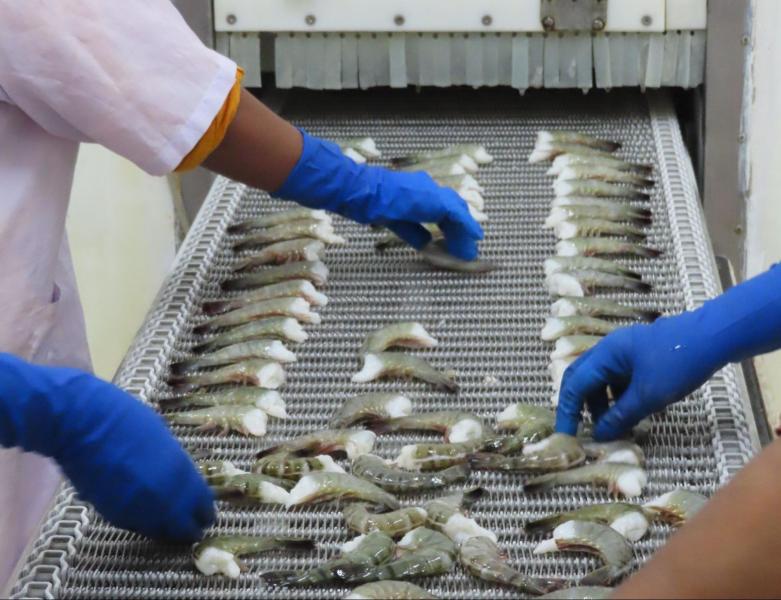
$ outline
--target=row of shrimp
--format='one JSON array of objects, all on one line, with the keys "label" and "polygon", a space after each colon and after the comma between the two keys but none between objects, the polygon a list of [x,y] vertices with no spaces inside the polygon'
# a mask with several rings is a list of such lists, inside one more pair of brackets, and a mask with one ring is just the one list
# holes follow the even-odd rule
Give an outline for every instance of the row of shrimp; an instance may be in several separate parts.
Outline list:
[{"label": "row of shrimp", "polygon": [[556,343],[551,355],[550,371],[553,387],[552,402],[556,405],[563,375],[569,365],[606,335],[633,321],[652,321],[660,315],[649,307],[636,308],[608,298],[594,296],[598,292],[647,294],[653,288],[632,265],[620,262],[622,257],[635,261],[660,256],[660,251],[642,244],[647,237],[647,227],[653,222],[647,190],[654,185],[652,165],[629,162],[615,155],[621,143],[596,138],[586,134],[564,131],[540,131],[529,162],[552,162],[547,174],[556,176],[552,209],[543,226],[552,229],[557,239],[556,255],[546,260],[544,266],[547,290],[555,300],[541,334],[543,340]]}]

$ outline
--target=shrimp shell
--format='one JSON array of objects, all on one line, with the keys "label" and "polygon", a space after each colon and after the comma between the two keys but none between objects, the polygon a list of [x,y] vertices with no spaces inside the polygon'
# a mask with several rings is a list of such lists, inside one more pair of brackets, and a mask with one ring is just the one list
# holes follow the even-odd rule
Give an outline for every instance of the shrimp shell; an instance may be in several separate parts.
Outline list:
[{"label": "shrimp shell", "polygon": [[628,497],[640,496],[647,483],[647,474],[642,468],[632,465],[617,463],[596,463],[579,467],[571,470],[545,474],[530,479],[525,482],[524,486],[525,492],[544,491],[559,485],[570,485],[587,484],[607,487],[610,494]]},{"label": "shrimp shell", "polygon": [[443,497],[427,502],[424,507],[428,514],[428,526],[445,534],[456,544],[460,545],[466,540],[472,537],[485,537],[497,543],[497,538],[495,534],[479,525],[475,520],[467,517],[464,511],[485,494],[485,490],[481,488],[474,488],[452,495]]},{"label": "shrimp shell", "polygon": [[678,489],[667,493],[643,505],[647,513],[652,514],[654,518],[671,524],[675,526],[680,526],[691,519],[707,503],[708,498],[700,494],[685,490]]},{"label": "shrimp shell", "polygon": [[525,445],[521,456],[511,457],[495,454],[480,453],[470,456],[470,463],[474,468],[505,471],[542,472],[569,469],[584,462],[586,457],[585,451],[576,438],[562,434],[554,434],[539,442]]},{"label": "shrimp shell", "polygon": [[640,191],[635,187],[593,180],[557,180],[553,186],[555,194],[560,197],[575,196],[584,196],[618,198],[626,198],[632,200],[650,200],[650,194]]},{"label": "shrimp shell", "polygon": [[471,471],[467,464],[458,465],[439,471],[422,473],[394,468],[377,456],[369,454],[363,454],[352,461],[352,473],[357,476],[374,484],[388,491],[398,493],[408,493],[428,489],[433,489],[447,486],[455,482],[467,479]]},{"label": "shrimp shell", "polygon": [[260,459],[253,464],[252,472],[285,479],[296,480],[309,473],[318,471],[344,473],[344,469],[336,463],[330,455],[322,455],[311,457],[297,457],[286,454],[271,454]]},{"label": "shrimp shell", "polygon": [[243,259],[233,267],[233,271],[243,271],[270,264],[282,264],[295,261],[311,261],[320,260],[326,246],[322,241],[309,238],[300,238],[275,243],[265,247],[258,253]]},{"label": "shrimp shell", "polygon": [[566,336],[586,334],[593,335],[607,335],[621,326],[604,320],[591,317],[579,316],[572,317],[553,317],[546,319],[546,323],[541,333],[541,339],[545,341],[554,341],[562,337]]},{"label": "shrimp shell", "polygon": [[231,329],[223,333],[218,334],[207,341],[193,348],[193,352],[202,352],[213,351],[231,345],[270,338],[295,342],[302,342],[307,340],[308,336],[298,321],[288,317],[271,317],[250,322],[242,326]]},{"label": "shrimp shell", "polygon": [[222,366],[249,359],[267,359],[282,363],[296,362],[296,355],[289,350],[279,340],[262,339],[230,345],[210,353],[199,355],[189,359],[173,363],[170,368],[172,373],[177,375],[189,371],[212,367]]},{"label": "shrimp shell", "polygon": [[209,393],[200,393],[179,398],[163,399],[159,400],[161,406],[166,408],[235,406],[246,406],[258,408],[271,416],[282,419],[287,418],[286,405],[280,394],[276,391],[251,387],[233,387]]},{"label": "shrimp shell", "polygon": [[171,423],[179,425],[196,426],[203,430],[221,428],[225,434],[231,430],[249,436],[261,437],[265,435],[268,417],[265,412],[252,406],[229,406],[216,406],[190,411],[176,413],[167,417]]},{"label": "shrimp shell", "polygon": [[265,537],[242,535],[226,535],[224,536],[210,536],[195,544],[192,551],[192,558],[197,569],[203,574],[208,576],[220,573],[231,578],[238,578],[241,572],[247,569],[238,558],[246,555],[255,554],[278,549],[293,550],[309,550],[315,548],[314,541],[305,539],[276,537]]},{"label": "shrimp shell", "polygon": [[422,443],[403,446],[395,461],[396,465],[406,470],[425,471],[439,470],[467,462],[468,455],[482,448],[482,440],[477,439],[466,442],[454,443]]},{"label": "shrimp shell", "polygon": [[459,388],[450,375],[437,370],[424,359],[398,352],[382,352],[364,354],[364,364],[362,369],[351,378],[354,383],[364,383],[387,377],[393,377],[412,378],[421,380],[451,392],[457,392]]},{"label": "shrimp shell", "polygon": [[613,141],[601,139],[587,134],[560,130],[542,130],[537,133],[536,146],[542,146],[556,144],[573,144],[589,148],[608,153],[612,153],[621,148],[621,143]]},{"label": "shrimp shell", "polygon": [[346,453],[348,457],[352,458],[361,454],[371,452],[377,435],[370,431],[359,429],[330,429],[315,432],[287,440],[277,445],[258,452],[257,459],[273,454],[285,453],[299,455]]},{"label": "shrimp shell", "polygon": [[398,537],[420,526],[425,525],[428,514],[422,507],[407,507],[385,513],[375,513],[369,511],[369,504],[357,502],[347,505],[343,510],[343,516],[348,528],[364,534],[374,531],[380,531],[391,537]]},{"label": "shrimp shell", "polygon": [[372,427],[379,432],[412,430],[425,431],[434,431],[442,433],[445,437],[445,441],[454,443],[467,442],[482,438],[484,426],[480,418],[470,413],[458,411],[438,411],[434,412],[414,414],[406,417],[400,417],[377,422]]},{"label": "shrimp shell", "polygon": [[310,281],[303,279],[294,279],[266,286],[245,292],[237,297],[208,301],[203,304],[203,310],[205,314],[212,315],[231,311],[258,302],[283,297],[302,297],[313,306],[325,306],[328,301],[327,296],[317,291]]},{"label": "shrimp shell", "polygon": [[609,598],[615,590],[611,587],[601,586],[573,586],[568,588],[562,589],[538,597],[541,599],[556,600],[604,600]]},{"label": "shrimp shell", "polygon": [[381,352],[391,347],[424,348],[431,348],[437,346],[437,340],[430,335],[420,323],[414,322],[399,322],[381,328],[369,334],[361,348],[361,354]]},{"label": "shrimp shell", "polygon": [[286,376],[283,367],[277,362],[266,359],[249,359],[210,371],[199,374],[185,375],[172,375],[167,381],[174,391],[190,391],[202,387],[232,383],[251,385],[268,389],[277,389],[285,382]]},{"label": "shrimp shell", "polygon": [[257,231],[246,236],[237,242],[233,247],[237,251],[280,242],[303,238],[317,239],[326,244],[342,245],[346,243],[345,239],[335,234],[333,227],[330,220],[312,219],[306,219],[281,224]]},{"label": "shrimp shell", "polygon": [[440,240],[429,243],[420,253],[421,257],[433,266],[446,270],[466,273],[477,274],[488,273],[500,269],[500,265],[492,262],[479,259],[467,261],[458,258],[449,253]]},{"label": "shrimp shell", "polygon": [[226,281],[222,285],[223,290],[243,290],[249,288],[255,288],[292,279],[305,279],[311,281],[315,286],[322,287],[328,282],[329,271],[326,265],[317,259],[316,261],[301,261],[268,268]]},{"label": "shrimp shell", "polygon": [[583,442],[583,446],[589,458],[595,459],[599,462],[620,463],[641,466],[645,466],[645,456],[643,450],[636,444],[632,442],[624,440],[620,440],[609,442],[597,442],[588,440]]},{"label": "shrimp shell", "polygon": [[594,257],[579,256],[567,257],[557,257],[546,258],[544,265],[545,276],[550,276],[556,273],[562,272],[579,271],[599,271],[610,274],[619,275],[636,279],[641,279],[641,274],[624,267],[613,261]]},{"label": "shrimp shell", "polygon": [[623,305],[614,301],[600,298],[564,296],[552,304],[551,314],[556,317],[567,317],[579,315],[597,317],[629,318],[644,321],[653,321],[661,315],[658,311],[639,309]]},{"label": "shrimp shell", "polygon": [[483,145],[475,143],[457,144],[438,149],[419,152],[391,159],[392,166],[400,167],[414,165],[433,160],[446,158],[463,155],[469,156],[473,161],[479,165],[485,165],[493,162],[493,158],[487,151]]},{"label": "shrimp shell", "polygon": [[294,318],[303,323],[318,324],[322,321],[319,315],[311,311],[310,305],[304,298],[280,298],[258,302],[214,317],[205,323],[195,328],[193,332],[200,335],[210,330],[226,327],[234,327],[265,318],[277,316]]},{"label": "shrimp shell", "polygon": [[287,210],[274,212],[265,214],[255,218],[242,221],[226,229],[228,233],[240,233],[248,231],[252,229],[264,229],[288,223],[295,222],[313,220],[325,221],[330,222],[331,219],[324,210],[315,210],[307,208],[295,208]]},{"label": "shrimp shell", "polygon": [[554,159],[553,163],[547,173],[549,175],[557,176],[567,167],[577,166],[596,167],[603,167],[621,171],[636,173],[643,176],[648,177],[653,173],[653,165],[632,163],[619,158],[611,156],[599,157],[591,157],[580,154],[562,154]]},{"label": "shrimp shell", "polygon": [[361,422],[370,422],[384,419],[408,416],[412,411],[412,402],[405,396],[393,393],[371,393],[353,397],[347,400],[340,410],[333,416],[330,423],[331,427],[348,427]]},{"label": "shrimp shell", "polygon": [[581,270],[583,271],[568,271],[554,273],[546,278],[545,282],[549,293],[553,296],[561,296],[582,297],[593,294],[599,288],[627,290],[643,293],[651,292],[652,288],[649,284],[634,278],[597,271]]},{"label": "shrimp shell", "polygon": [[610,255],[632,255],[649,258],[654,258],[661,255],[661,251],[624,240],[609,238],[584,237],[558,241],[556,245],[556,251],[558,256],[568,257],[579,256]]},{"label": "shrimp shell", "polygon": [[573,511],[557,513],[538,519],[527,522],[524,527],[526,535],[536,535],[549,532],[565,522],[574,520],[594,522],[609,526],[629,540],[634,542],[639,540],[648,532],[649,522],[643,507],[634,504],[622,502],[612,502],[580,507]]},{"label": "shrimp shell", "polygon": [[386,507],[392,510],[400,509],[400,503],[395,497],[374,484],[349,474],[332,472],[313,472],[302,477],[291,491],[287,504],[288,508],[303,504],[311,504],[340,499],[348,499],[361,500]]}]

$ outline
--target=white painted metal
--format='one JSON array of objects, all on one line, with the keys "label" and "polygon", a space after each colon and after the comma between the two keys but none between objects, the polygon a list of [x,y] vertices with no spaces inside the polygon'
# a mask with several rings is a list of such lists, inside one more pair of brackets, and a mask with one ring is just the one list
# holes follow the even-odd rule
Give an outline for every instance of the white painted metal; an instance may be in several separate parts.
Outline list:
[{"label": "white painted metal", "polygon": [[664,31],[665,23],[665,0],[608,0],[607,23],[606,31],[644,32],[648,33]]},{"label": "white painted metal", "polygon": [[707,0],[666,0],[666,30],[693,30],[706,29],[707,23]]}]

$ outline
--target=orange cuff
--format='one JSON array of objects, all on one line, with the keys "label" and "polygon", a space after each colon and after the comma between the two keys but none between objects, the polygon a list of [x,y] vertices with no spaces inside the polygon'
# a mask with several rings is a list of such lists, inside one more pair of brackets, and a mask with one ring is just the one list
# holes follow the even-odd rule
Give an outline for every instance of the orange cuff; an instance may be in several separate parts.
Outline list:
[{"label": "orange cuff", "polygon": [[222,107],[207,130],[196,145],[174,171],[178,173],[185,172],[196,168],[201,165],[222,142],[237,113],[241,95],[241,84],[244,74],[243,69],[237,67],[236,82],[228,95]]}]

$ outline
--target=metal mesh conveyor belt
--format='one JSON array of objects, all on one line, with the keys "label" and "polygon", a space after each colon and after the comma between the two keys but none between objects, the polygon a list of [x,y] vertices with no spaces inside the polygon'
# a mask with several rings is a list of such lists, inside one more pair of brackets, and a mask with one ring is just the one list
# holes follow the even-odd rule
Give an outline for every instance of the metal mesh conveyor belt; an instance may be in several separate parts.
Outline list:
[{"label": "metal mesh conveyor belt", "polygon": [[[492,423],[496,412],[515,400],[548,404],[552,390],[547,368],[550,346],[538,337],[551,301],[543,287],[542,261],[553,253],[554,236],[541,228],[552,198],[551,179],[543,175],[547,167],[525,162],[539,128],[568,128],[624,142],[623,156],[655,164],[658,183],[653,193],[650,244],[664,250],[662,258],[626,260],[655,287],[651,295],[612,294],[624,301],[673,313],[695,306],[720,290],[690,167],[668,97],[623,93],[587,95],[544,94],[521,98],[514,94],[481,94],[384,97],[379,95],[329,96],[306,94],[290,102],[286,114],[315,134],[336,138],[370,134],[386,156],[467,141],[482,141],[497,160],[477,175],[486,190],[487,233],[482,255],[505,265],[502,271],[475,278],[429,270],[407,248],[376,255],[373,246],[377,233],[339,219],[336,230],[350,238],[348,246],[329,248],[325,261],[332,271],[322,326],[307,326],[311,339],[295,348],[300,361],[288,368],[289,382],[282,390],[292,417],[288,421],[271,420],[269,437],[261,440],[175,430],[189,448],[206,448],[247,468],[257,450],[285,438],[321,428],[347,395],[373,390],[405,391],[419,410],[458,408],[474,411]],[[302,568],[325,560],[349,537],[336,504],[288,511],[280,508],[237,508],[221,503],[215,531],[306,536],[319,541],[317,552],[300,554],[271,553],[247,560],[249,571],[236,580],[203,576],[192,568],[188,548],[152,543],[113,528],[75,498],[70,487],[64,487],[12,591],[15,596],[79,598],[128,597],[163,598],[293,597],[340,598],[348,589],[338,586],[291,589],[265,587],[258,574],[266,570]],[[275,206],[265,195],[219,179],[183,247],[174,270],[120,370],[117,383],[150,402],[164,392],[168,364],[194,343],[193,325],[201,321],[200,302],[215,295],[235,258],[224,230],[231,223]],[[680,486],[710,494],[748,460],[756,447],[741,372],[728,366],[690,399],[656,419],[646,449],[650,482],[646,498]],[[491,494],[472,509],[474,518],[498,534],[512,564],[529,573],[576,578],[595,566],[596,562],[581,555],[532,555],[537,540],[524,537],[518,528],[523,519],[606,499],[606,494],[581,487],[524,496],[520,476],[478,472],[468,483],[487,487]],[[418,383],[350,384],[358,363],[356,353],[367,331],[399,319],[420,320],[440,339],[439,347],[425,353],[437,365],[455,368],[463,390],[458,396],[434,391]],[[457,567],[449,575],[421,581],[429,590],[444,597],[515,598],[515,590],[484,584]],[[648,537],[634,545],[638,562],[648,558],[669,537],[669,527],[654,524]],[[425,434],[381,435],[377,452],[394,457],[402,444],[425,439]]]}]

